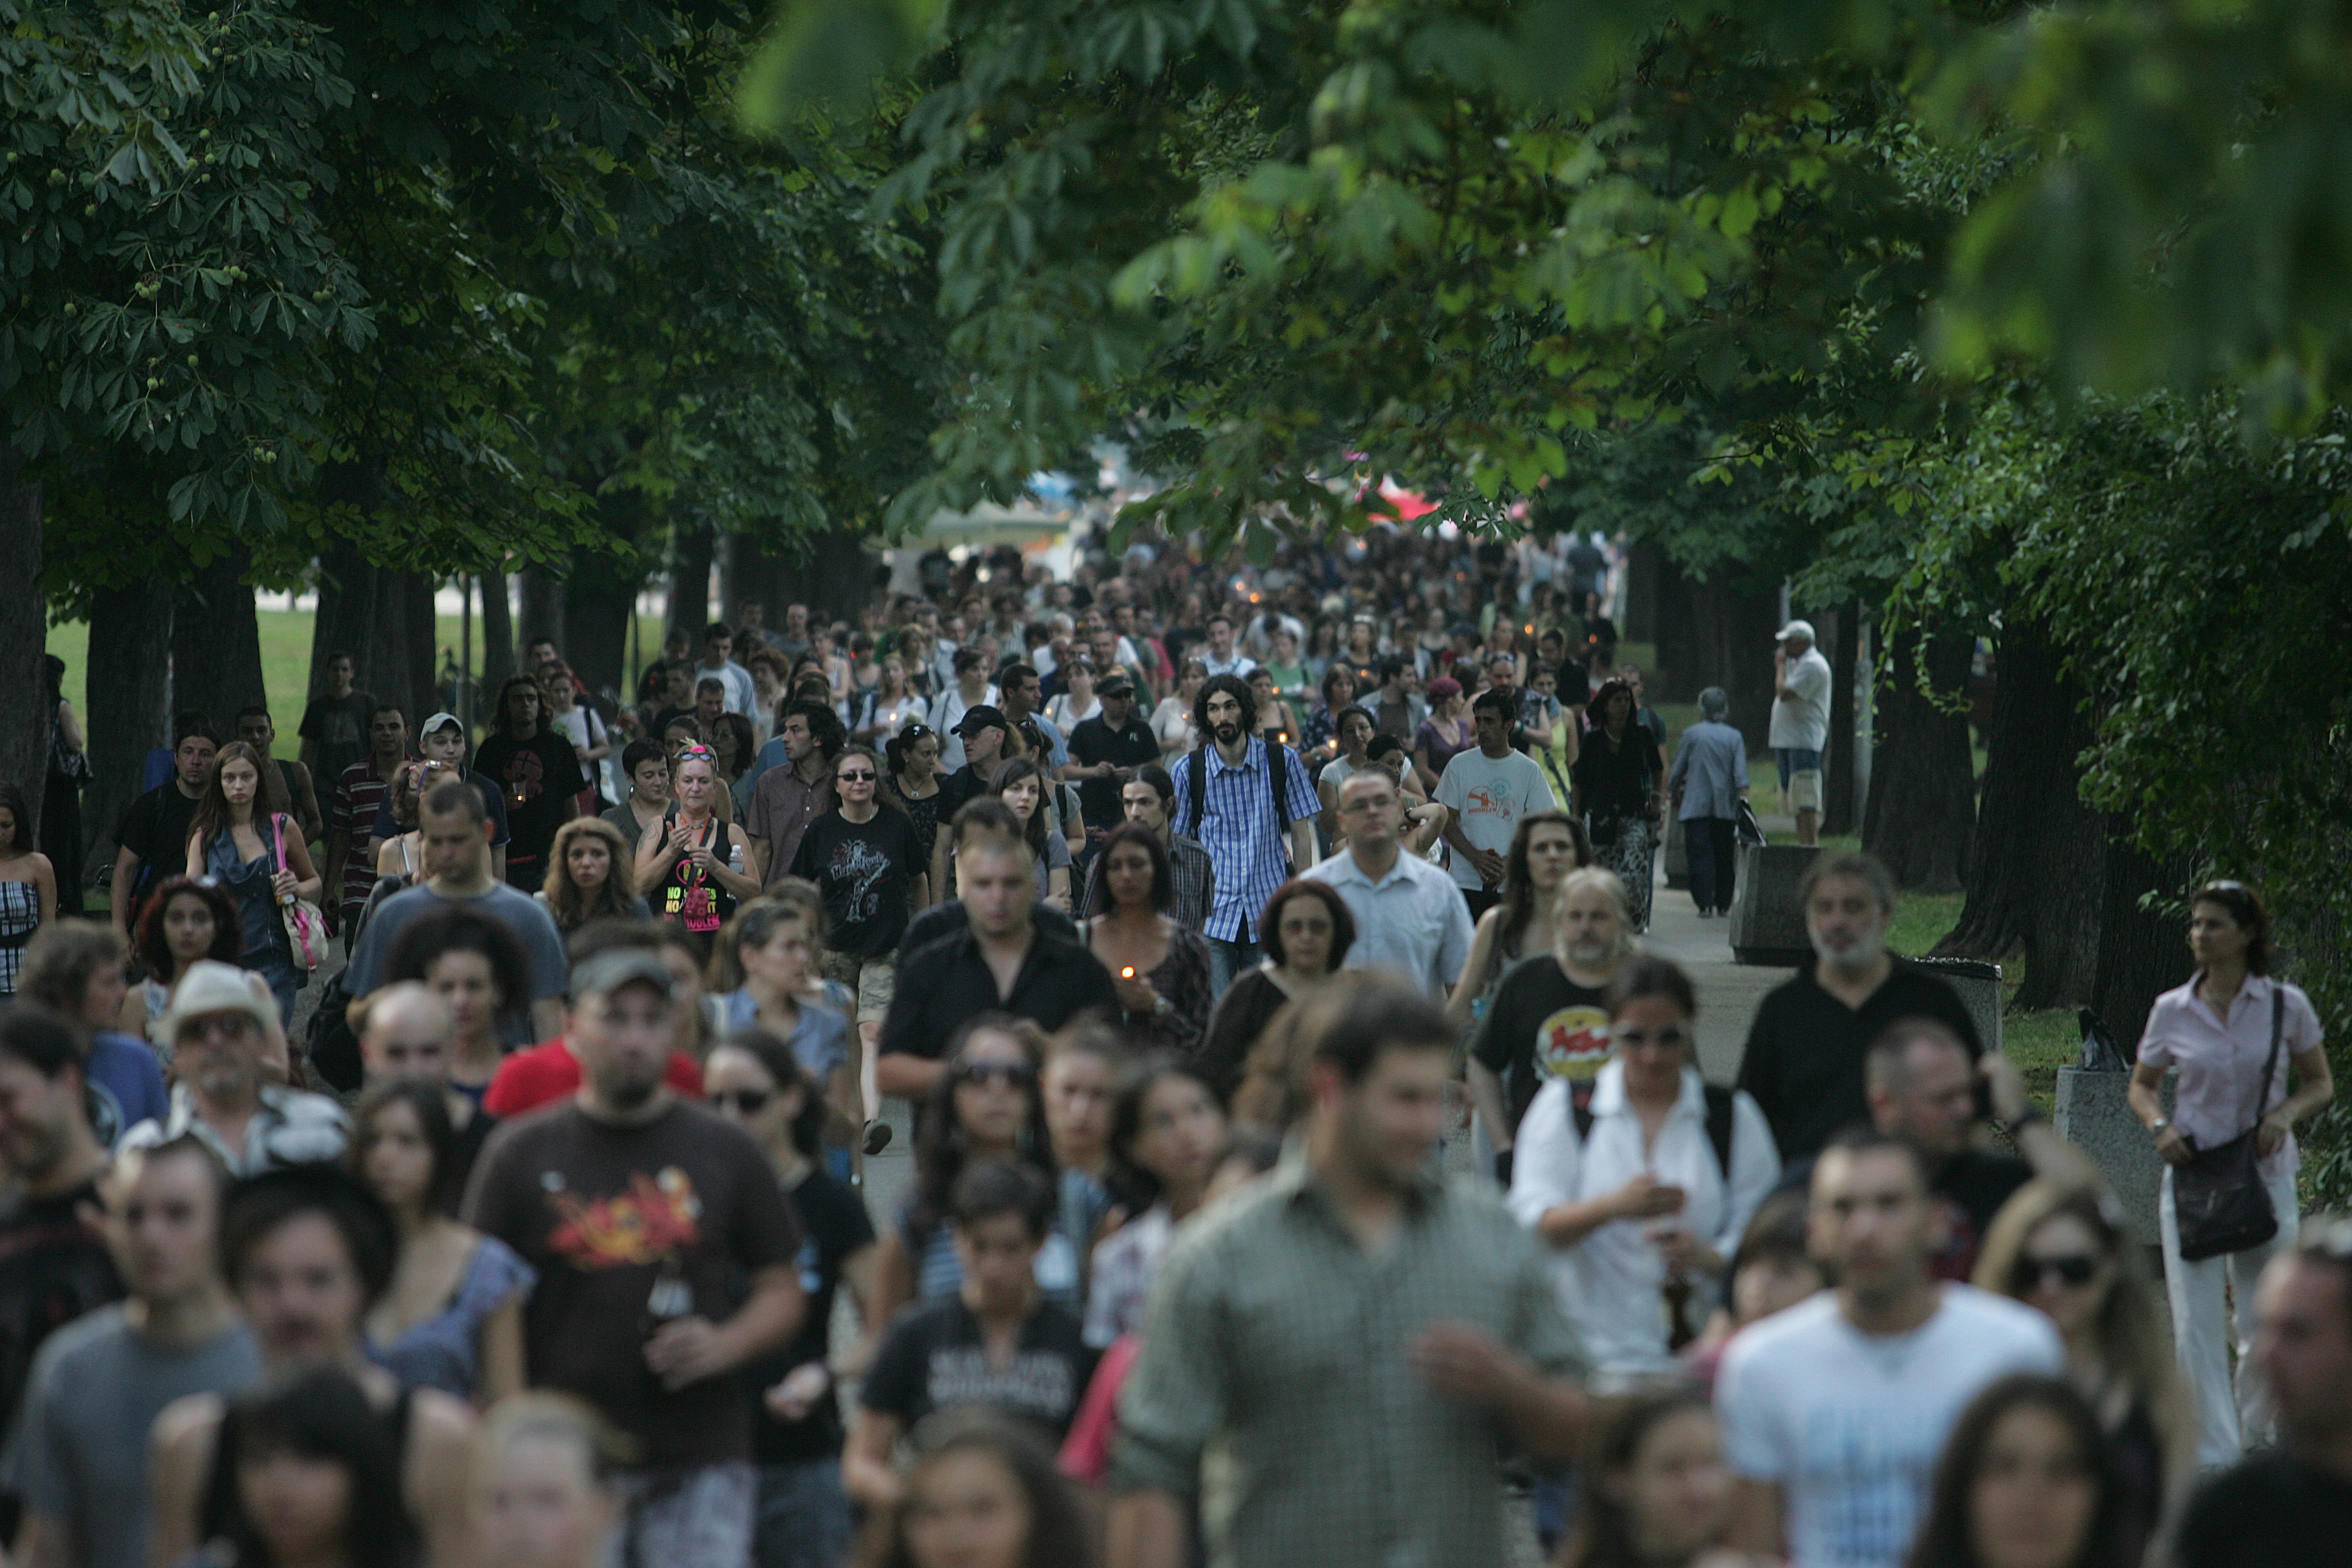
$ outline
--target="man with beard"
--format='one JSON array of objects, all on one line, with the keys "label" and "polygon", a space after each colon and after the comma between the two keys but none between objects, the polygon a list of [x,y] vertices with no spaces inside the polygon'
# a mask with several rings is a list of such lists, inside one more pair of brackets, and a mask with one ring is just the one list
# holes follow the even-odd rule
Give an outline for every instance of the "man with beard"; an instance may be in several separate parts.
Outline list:
[{"label": "man with beard", "polygon": [[1543,1084],[1555,1077],[1566,1080],[1574,1108],[1589,1107],[1596,1079],[1612,1049],[1607,993],[1634,949],[1623,885],[1614,872],[1591,866],[1568,872],[1555,894],[1551,952],[1528,956],[1506,972],[1486,1010],[1466,1068],[1466,1087],[1495,1153],[1497,1178],[1508,1185],[1517,1128]]},{"label": "man with beard", "polygon": [[761,764],[742,827],[751,842],[753,877],[769,889],[788,875],[807,826],[834,805],[833,764],[845,742],[843,727],[828,703],[796,699],[784,707],[778,733],[761,752]]},{"label": "man with beard", "polygon": [[1217,1438],[1229,1458],[1226,1559],[1239,1568],[1351,1568],[1370,1563],[1496,1563],[1504,1560],[1495,1443],[1507,1435],[1542,1462],[1570,1459],[1586,1427],[1582,1359],[1534,1244],[1489,1191],[1434,1174],[1428,1153],[1444,1134],[1454,1030],[1438,1003],[1384,975],[1347,973],[1297,1005],[1312,1101],[1297,1148],[1171,1253],[1154,1289],[1140,1351],[1121,1397],[1106,1559],[1115,1568],[1173,1568],[1191,1560],[1186,1524],[1201,1494],[1202,1450]]},{"label": "man with beard", "polygon": [[1846,853],[1817,857],[1798,889],[1816,961],[1766,995],[1758,1008],[1743,1055],[1737,1086],[1753,1097],[1772,1127],[1785,1165],[1815,1154],[1837,1130],[1870,1120],[1864,1061],[1871,1043],[1890,1024],[1912,1015],[1936,1019],[1949,1026],[1974,1057],[1984,1049],[1969,1016],[1954,990],[1945,981],[1887,952],[1885,942],[1896,910],[1895,883],[1885,865],[1866,854]]},{"label": "man with beard", "polygon": [[1202,742],[1170,769],[1178,802],[1177,829],[1200,841],[1211,855],[1216,898],[1205,932],[1211,944],[1213,992],[1219,993],[1259,960],[1257,914],[1295,867],[1304,868],[1314,864],[1314,824],[1320,808],[1312,776],[1294,749],[1256,733],[1256,701],[1244,678],[1212,674],[1195,699],[1194,721]]},{"label": "man with beard", "polygon": [[184,1136],[205,1142],[232,1174],[246,1174],[286,1165],[335,1161],[344,1151],[348,1122],[336,1100],[273,1081],[263,1061],[270,1030],[277,1026],[275,1005],[242,971],[209,959],[191,963],[177,983],[171,1007],[154,1027],[155,1039],[171,1045],[176,1079],[164,1116],[140,1121],[121,1140],[123,1148],[153,1147]]},{"label": "man with beard", "polygon": [[673,976],[659,953],[624,946],[583,961],[574,972],[567,1036],[583,1074],[573,1100],[502,1128],[485,1152],[464,1205],[467,1222],[508,1244],[539,1272],[524,1321],[528,1382],[583,1398],[633,1440],[640,1459],[621,1479],[629,1512],[621,1560],[688,1568],[741,1568],[751,1552],[755,1492],[750,1412],[734,1373],[784,1342],[799,1326],[805,1302],[796,1269],[801,1231],[763,1154],[738,1125],[677,1097],[663,1081],[677,1024]]}]

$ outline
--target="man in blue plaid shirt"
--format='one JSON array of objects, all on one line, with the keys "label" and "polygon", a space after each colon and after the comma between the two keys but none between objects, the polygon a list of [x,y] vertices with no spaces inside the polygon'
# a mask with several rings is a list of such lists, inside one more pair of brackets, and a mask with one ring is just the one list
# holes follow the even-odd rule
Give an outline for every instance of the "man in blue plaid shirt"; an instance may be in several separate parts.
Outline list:
[{"label": "man in blue plaid shirt", "polygon": [[1221,994],[1235,976],[1259,961],[1256,922],[1266,900],[1294,871],[1314,863],[1313,826],[1320,804],[1308,771],[1294,750],[1256,734],[1256,703],[1245,681],[1231,674],[1206,680],[1196,700],[1193,721],[1204,742],[1177,761],[1171,771],[1176,792],[1177,829],[1200,841],[1209,853],[1214,881],[1214,900],[1204,933],[1211,943],[1213,992]]}]

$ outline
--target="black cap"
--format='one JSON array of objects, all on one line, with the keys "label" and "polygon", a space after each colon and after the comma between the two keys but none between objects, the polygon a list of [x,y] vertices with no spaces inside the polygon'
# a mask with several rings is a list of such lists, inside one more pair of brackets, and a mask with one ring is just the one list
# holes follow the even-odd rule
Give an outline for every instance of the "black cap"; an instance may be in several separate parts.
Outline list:
[{"label": "black cap", "polygon": [[1130,696],[1134,693],[1134,683],[1124,671],[1115,671],[1104,676],[1097,684],[1097,692],[1098,697]]},{"label": "black cap", "polygon": [[992,726],[1010,730],[1010,721],[1000,709],[994,706],[982,704],[971,707],[954,728],[959,734],[968,734],[979,729]]}]

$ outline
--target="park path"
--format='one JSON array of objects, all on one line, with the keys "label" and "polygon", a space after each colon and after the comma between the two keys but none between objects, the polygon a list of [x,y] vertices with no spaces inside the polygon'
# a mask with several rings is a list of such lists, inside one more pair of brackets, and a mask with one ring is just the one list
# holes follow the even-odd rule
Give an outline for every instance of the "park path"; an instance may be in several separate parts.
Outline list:
[{"label": "park path", "polygon": [[[1735,1082],[1749,1026],[1763,995],[1790,977],[1792,971],[1780,967],[1742,965],[1735,961],[1728,943],[1729,921],[1721,917],[1700,920],[1688,892],[1664,885],[1662,854],[1658,858],[1660,879],[1654,890],[1651,927],[1643,942],[1650,952],[1673,960],[1690,975],[1697,994],[1697,1064],[1707,1081],[1727,1085]],[[1763,819],[1764,831],[1777,843],[1793,840],[1793,820],[1781,817]]]}]

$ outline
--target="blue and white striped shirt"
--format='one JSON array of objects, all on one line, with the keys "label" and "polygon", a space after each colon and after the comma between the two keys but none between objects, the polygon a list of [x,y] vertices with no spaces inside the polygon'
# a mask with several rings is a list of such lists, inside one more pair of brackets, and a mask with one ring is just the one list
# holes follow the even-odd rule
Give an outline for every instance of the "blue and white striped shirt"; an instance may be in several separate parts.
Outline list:
[{"label": "blue and white striped shirt", "polygon": [[[1266,741],[1253,735],[1243,763],[1229,765],[1213,742],[1205,742],[1179,759],[1171,769],[1178,831],[1190,833],[1208,850],[1213,873],[1214,900],[1204,934],[1224,941],[1254,941],[1264,903],[1287,877],[1284,838],[1266,773]],[[1312,819],[1321,807],[1309,773],[1295,751],[1285,745],[1286,814],[1292,822]],[[1196,827],[1191,820],[1192,769],[1206,765],[1202,820]]]}]

